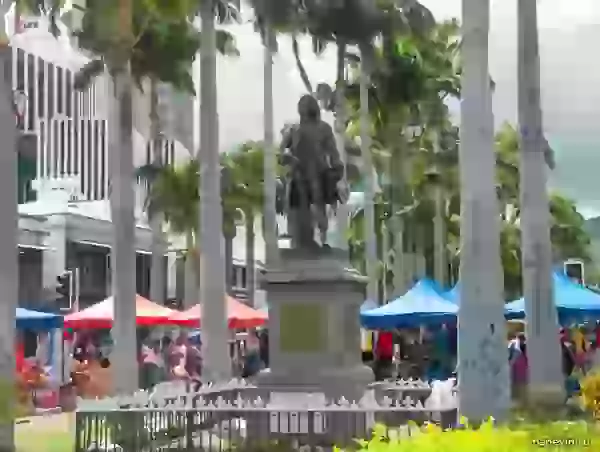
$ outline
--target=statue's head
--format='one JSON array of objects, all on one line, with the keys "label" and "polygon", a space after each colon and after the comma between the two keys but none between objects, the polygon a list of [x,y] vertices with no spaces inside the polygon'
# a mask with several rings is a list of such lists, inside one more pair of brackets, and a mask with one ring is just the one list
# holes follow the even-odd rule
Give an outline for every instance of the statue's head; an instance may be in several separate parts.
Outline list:
[{"label": "statue's head", "polygon": [[298,103],[298,112],[301,120],[311,120],[316,121],[320,120],[320,108],[317,100],[312,96],[307,94],[301,97]]}]

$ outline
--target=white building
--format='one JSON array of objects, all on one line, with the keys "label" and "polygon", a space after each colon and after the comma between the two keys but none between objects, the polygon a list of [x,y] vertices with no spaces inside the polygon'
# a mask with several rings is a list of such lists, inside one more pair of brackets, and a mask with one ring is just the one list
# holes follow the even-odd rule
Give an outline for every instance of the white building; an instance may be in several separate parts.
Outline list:
[{"label": "white building", "polygon": [[[107,152],[108,148],[107,132],[108,96],[106,79],[100,77],[84,93],[73,90],[74,75],[88,60],[81,51],[75,50],[66,32],[57,40],[48,31],[48,24],[42,17],[23,18],[20,32],[11,38],[13,53],[13,89],[27,93],[27,106],[22,117],[22,136],[19,147],[19,195],[21,268],[20,303],[31,306],[48,303],[53,298],[58,276],[68,269],[79,268],[82,300],[83,305],[103,299],[109,292],[111,225],[108,202],[109,188]],[[194,146],[194,103],[189,96],[174,95],[166,90],[162,95],[170,113],[178,118],[165,131],[163,162],[174,163],[188,158]],[[150,268],[150,231],[143,211],[144,188],[134,181],[138,195],[136,246],[138,251],[137,266],[138,292],[148,296]],[[138,91],[134,99],[134,164],[140,166],[149,162],[152,155],[148,146],[149,126],[149,98]],[[168,275],[168,297],[175,297],[183,283],[177,277],[176,250],[171,251],[165,261],[165,270]],[[236,262],[234,276],[238,291],[245,280],[243,264],[238,257],[244,244],[235,245]]]}]

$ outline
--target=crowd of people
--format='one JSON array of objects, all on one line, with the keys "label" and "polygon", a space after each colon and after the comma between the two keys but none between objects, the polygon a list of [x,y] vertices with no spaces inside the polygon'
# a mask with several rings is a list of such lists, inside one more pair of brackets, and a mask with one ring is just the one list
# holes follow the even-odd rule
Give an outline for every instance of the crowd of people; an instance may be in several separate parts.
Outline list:
[{"label": "crowd of people", "polygon": [[[202,381],[202,344],[200,334],[189,334],[185,331],[181,331],[174,337],[165,334],[162,338],[156,338],[147,331],[140,330],[138,336],[138,362],[140,366],[140,388],[148,389],[160,382],[171,380]],[[268,331],[264,329],[260,331],[252,330],[238,334],[230,342],[230,353],[233,375],[246,378],[254,375],[269,365],[268,340]],[[79,331],[72,345],[72,358],[78,362],[98,362],[102,368],[110,368],[110,356],[113,345],[109,330]],[[73,340],[73,336],[66,338]]]},{"label": "crowd of people", "polygon": [[[456,375],[457,369],[457,334],[455,326],[444,325],[433,328],[406,329],[373,333],[372,342],[363,348],[363,361],[372,366],[377,380],[392,378],[421,378],[427,380],[443,380]],[[593,368],[600,368],[600,325],[586,325],[569,328],[561,328],[559,332],[562,356],[562,367],[567,393],[572,394],[577,391],[579,379]],[[525,394],[528,382],[529,365],[526,334],[522,332],[516,332],[508,337],[508,356],[513,396],[517,399]]]},{"label": "crowd of people", "polygon": [[456,328],[451,325],[443,325],[433,328],[398,329],[393,331],[381,331],[374,334],[374,340],[363,349],[363,362],[372,365],[376,380],[380,380],[388,378],[421,378],[430,380],[437,379],[447,379],[453,375],[456,365],[457,350],[456,345]]},{"label": "crowd of people", "polygon": [[[600,326],[584,326],[569,328],[563,328],[559,330],[562,361],[562,369],[565,380],[565,387],[567,394],[571,395],[579,390],[579,378],[594,368],[600,368]],[[517,399],[523,397],[527,387],[528,381],[529,361],[527,347],[527,336],[523,333],[518,333],[511,338],[508,345],[513,397]]]}]

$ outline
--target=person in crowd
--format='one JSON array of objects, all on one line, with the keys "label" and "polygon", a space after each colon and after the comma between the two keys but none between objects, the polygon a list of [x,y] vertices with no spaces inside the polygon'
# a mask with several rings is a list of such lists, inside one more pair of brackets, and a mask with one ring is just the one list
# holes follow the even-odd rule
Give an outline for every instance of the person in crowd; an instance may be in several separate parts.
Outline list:
[{"label": "person in crowd", "polygon": [[150,343],[142,347],[142,351],[141,384],[142,389],[149,389],[163,380],[164,365],[160,351],[160,341],[150,341]]},{"label": "person in crowd", "polygon": [[246,340],[244,363],[242,373],[242,378],[247,378],[256,374],[261,370],[262,364],[260,357],[260,346],[259,337],[255,330],[248,331],[248,336]]},{"label": "person in crowd", "polygon": [[448,377],[452,371],[454,367],[451,362],[451,354],[450,335],[447,326],[444,324],[438,329],[432,331],[431,342],[431,349],[432,361],[431,365],[435,364],[438,370],[437,371],[439,375],[444,374]]},{"label": "person in crowd", "polygon": [[378,333],[374,356],[374,369],[375,379],[378,381],[391,377],[394,351],[393,340],[393,333],[388,331],[382,331]]},{"label": "person in crowd", "polygon": [[528,361],[526,335],[520,332],[515,341],[512,342],[510,349],[509,359],[511,374],[512,391],[513,399],[519,402],[524,402],[526,397],[528,378]]},{"label": "person in crowd", "polygon": [[263,329],[260,333],[259,338],[259,350],[260,358],[266,368],[269,368],[269,335],[267,329]]},{"label": "person in crowd", "polygon": [[589,369],[590,370],[595,370],[600,371],[600,350],[598,346],[599,345],[596,339],[592,339],[590,346]]},{"label": "person in crowd", "polygon": [[185,368],[188,375],[194,380],[199,380],[201,376],[202,370],[201,341],[196,343],[191,343],[187,346],[186,355],[186,361]]},{"label": "person in crowd", "polygon": [[567,331],[561,328],[561,334],[560,339],[562,359],[562,365],[563,375],[567,378],[572,374],[575,367],[575,359],[573,345],[569,340],[569,336]]},{"label": "person in crowd", "polygon": [[361,329],[361,345],[362,359],[363,363],[367,364],[372,362],[374,357],[373,348],[374,336],[374,332],[365,329]]},{"label": "person in crowd", "polygon": [[574,352],[575,364],[580,371],[585,372],[585,366],[587,359],[587,354],[588,350],[586,338],[585,329],[580,326],[575,326],[572,330],[572,340]]}]

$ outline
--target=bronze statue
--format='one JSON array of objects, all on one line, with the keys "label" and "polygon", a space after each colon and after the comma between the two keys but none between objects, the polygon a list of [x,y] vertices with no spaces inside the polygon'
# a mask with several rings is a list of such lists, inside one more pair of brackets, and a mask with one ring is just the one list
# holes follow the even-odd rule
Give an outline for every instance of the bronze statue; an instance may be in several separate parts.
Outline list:
[{"label": "bronze statue", "polygon": [[321,246],[327,247],[326,236],[328,227],[327,206],[343,202],[338,191],[338,184],[344,177],[344,168],[339,155],[331,126],[322,120],[317,100],[310,95],[305,95],[298,101],[298,112],[300,116],[300,123],[284,128],[281,146],[281,162],[288,170],[279,187],[280,193],[285,193],[284,200],[285,205],[280,204],[278,210],[287,215],[288,228],[294,248],[314,248],[319,246],[314,238],[315,224],[319,230]]}]

